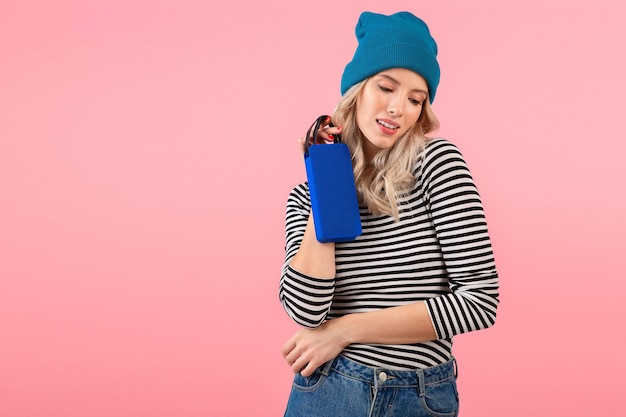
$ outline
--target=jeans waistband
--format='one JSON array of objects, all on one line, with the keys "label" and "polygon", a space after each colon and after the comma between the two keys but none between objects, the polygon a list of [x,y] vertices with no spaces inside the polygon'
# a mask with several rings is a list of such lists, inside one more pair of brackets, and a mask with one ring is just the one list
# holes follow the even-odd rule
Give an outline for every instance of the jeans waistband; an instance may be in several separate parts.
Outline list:
[{"label": "jeans waistband", "polygon": [[403,370],[398,370],[381,367],[372,367],[364,365],[340,355],[332,361],[330,361],[321,367],[320,370],[324,375],[328,375],[332,370],[346,377],[371,383],[374,387],[393,386],[419,386],[423,393],[423,386],[458,376],[457,375],[456,368],[456,362],[454,358],[443,364],[423,369]]}]

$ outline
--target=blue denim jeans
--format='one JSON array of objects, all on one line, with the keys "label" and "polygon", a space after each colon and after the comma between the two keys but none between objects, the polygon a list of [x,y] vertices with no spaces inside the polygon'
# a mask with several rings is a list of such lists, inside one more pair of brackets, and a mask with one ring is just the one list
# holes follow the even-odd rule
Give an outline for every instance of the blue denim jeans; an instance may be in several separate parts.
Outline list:
[{"label": "blue denim jeans", "polygon": [[309,378],[296,373],[284,417],[420,417],[424,416],[447,417],[457,416],[459,405],[456,384],[456,365],[454,360],[432,368],[399,371],[365,366],[340,355],[315,371]]}]

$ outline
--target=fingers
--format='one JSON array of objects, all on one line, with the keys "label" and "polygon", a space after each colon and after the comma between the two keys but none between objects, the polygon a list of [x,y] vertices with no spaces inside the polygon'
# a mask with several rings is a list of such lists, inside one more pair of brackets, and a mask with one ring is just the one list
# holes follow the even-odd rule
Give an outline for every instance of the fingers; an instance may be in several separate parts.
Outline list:
[{"label": "fingers", "polygon": [[338,127],[332,126],[334,127],[328,127],[324,130],[327,134],[336,135],[341,134],[342,130],[342,127],[340,126],[336,126]]},{"label": "fingers", "polygon": [[308,361],[304,354],[303,356],[298,350],[294,349],[284,355],[285,360],[287,364],[291,367],[293,372],[297,374],[299,372],[307,365]]},{"label": "fingers", "polygon": [[310,144],[314,144],[333,143],[335,139],[335,136],[341,134],[342,128],[341,126],[333,126],[331,117],[329,115],[320,125],[319,129],[316,133],[316,138],[309,138]]},{"label": "fingers", "polygon": [[302,355],[294,349],[287,354],[283,356],[285,360],[289,366],[293,366],[299,358]]},{"label": "fingers", "polygon": [[281,348],[281,352],[284,358],[285,357],[286,357],[289,353],[293,351],[297,344],[296,341],[297,333],[293,336],[286,342],[284,344]]},{"label": "fingers", "polygon": [[[325,142],[325,138],[319,135],[323,132],[324,128],[329,125],[331,120],[330,116],[326,116],[324,120],[318,124],[317,121],[308,132],[309,136],[307,138],[309,145],[318,144]],[[313,128],[316,124],[318,127],[317,131],[313,130]]]},{"label": "fingers", "polygon": [[290,365],[294,373],[300,373],[303,377],[307,377],[313,374],[313,372],[324,363],[313,357],[309,357],[309,355],[303,355],[299,357]]},{"label": "fingers", "polygon": [[[302,369],[307,365],[307,363],[306,359],[302,356],[295,360],[291,366],[293,373],[301,373]],[[305,377],[307,375],[301,374]]]},{"label": "fingers", "polygon": [[308,362],[304,368],[300,370],[300,374],[304,377],[307,377],[313,374],[313,372],[320,366],[312,362]]},{"label": "fingers", "polygon": [[311,360],[307,354],[299,354],[294,350],[285,357],[286,362],[291,368],[294,373],[299,373],[303,376],[307,376],[311,375],[318,365],[315,365],[313,360]]},{"label": "fingers", "polygon": [[332,126],[332,121],[329,117],[321,126],[318,132],[318,139],[326,143],[333,143],[337,135],[341,134],[342,128],[341,126]]},{"label": "fingers", "polygon": [[308,359],[304,352],[306,349],[298,345],[298,333],[282,346],[281,352],[287,364],[291,367],[293,372],[296,373],[300,372],[308,363]]},{"label": "fingers", "polygon": [[317,131],[309,131],[309,137],[305,138],[299,138],[298,141],[300,149],[304,152],[306,151],[308,140],[308,145],[321,144],[330,144],[335,142],[336,136],[341,134],[342,130],[342,126],[336,126],[332,125],[332,120],[330,116],[327,116],[325,120],[319,124],[319,127]]},{"label": "fingers", "polygon": [[291,338],[281,349],[281,352],[287,364],[293,368],[294,372],[298,372],[300,368],[295,369],[297,362],[301,355],[300,349],[296,349],[297,345],[295,338]]},{"label": "fingers", "polygon": [[333,143],[335,139],[335,137],[341,133],[341,128],[339,127],[330,127],[325,129],[326,140],[325,138],[326,143]]},{"label": "fingers", "polygon": [[323,324],[316,329],[302,329],[292,336],[281,348],[281,352],[286,362],[291,368],[294,373],[299,373],[305,377],[311,376],[317,368],[327,361],[337,356],[342,348],[333,348],[331,343],[322,336],[326,334],[323,330],[327,327]]}]

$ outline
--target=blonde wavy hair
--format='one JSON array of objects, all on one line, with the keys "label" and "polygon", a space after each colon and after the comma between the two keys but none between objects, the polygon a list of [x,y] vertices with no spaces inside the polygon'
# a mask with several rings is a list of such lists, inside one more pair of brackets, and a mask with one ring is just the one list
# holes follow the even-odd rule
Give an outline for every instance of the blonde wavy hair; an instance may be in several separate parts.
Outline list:
[{"label": "blonde wavy hair", "polygon": [[432,138],[425,136],[439,128],[439,122],[434,113],[428,99],[424,101],[421,113],[415,125],[408,130],[391,148],[383,150],[376,155],[372,161],[368,161],[365,157],[363,143],[367,140],[358,127],[356,121],[357,100],[369,78],[354,85],[346,92],[334,111],[332,118],[334,124],[342,127],[342,139],[350,148],[357,192],[360,203],[366,206],[373,215],[391,215],[398,221],[399,215],[397,198],[409,193],[415,184],[416,180],[413,170],[416,161],[426,144]]}]

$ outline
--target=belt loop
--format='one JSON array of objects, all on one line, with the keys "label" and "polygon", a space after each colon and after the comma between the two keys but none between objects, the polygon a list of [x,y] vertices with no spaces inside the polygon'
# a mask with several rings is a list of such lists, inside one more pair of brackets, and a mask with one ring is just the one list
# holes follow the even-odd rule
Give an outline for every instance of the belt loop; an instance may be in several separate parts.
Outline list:
[{"label": "belt loop", "polygon": [[326,376],[328,376],[331,369],[332,365],[335,361],[337,358],[333,359],[335,360],[331,360],[326,363],[321,367],[319,368],[321,373]]},{"label": "belt loop", "polygon": [[423,370],[419,369],[416,371],[418,382],[418,388],[420,397],[424,397],[425,395],[425,381],[424,374]]},{"label": "belt loop", "polygon": [[453,356],[451,357],[453,364],[453,368],[455,379],[458,379],[458,364],[455,357]]}]

